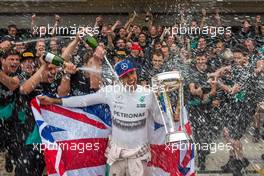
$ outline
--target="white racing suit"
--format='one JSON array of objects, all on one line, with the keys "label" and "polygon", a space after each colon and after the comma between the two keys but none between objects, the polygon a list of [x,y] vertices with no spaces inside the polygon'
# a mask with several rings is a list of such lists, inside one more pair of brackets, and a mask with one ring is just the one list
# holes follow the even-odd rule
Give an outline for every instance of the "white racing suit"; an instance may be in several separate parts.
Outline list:
[{"label": "white racing suit", "polygon": [[147,120],[152,119],[162,124],[162,121],[159,106],[152,91],[139,85],[135,91],[120,90],[117,84],[114,86],[107,86],[95,93],[82,96],[71,97],[62,99],[63,106],[70,107],[84,107],[96,104],[104,103],[109,105],[112,119],[112,127],[111,140],[110,140],[106,155],[108,159],[107,162],[111,165],[110,170],[113,176],[139,176],[144,175],[144,165],[150,158],[149,144],[148,135],[149,137]]}]

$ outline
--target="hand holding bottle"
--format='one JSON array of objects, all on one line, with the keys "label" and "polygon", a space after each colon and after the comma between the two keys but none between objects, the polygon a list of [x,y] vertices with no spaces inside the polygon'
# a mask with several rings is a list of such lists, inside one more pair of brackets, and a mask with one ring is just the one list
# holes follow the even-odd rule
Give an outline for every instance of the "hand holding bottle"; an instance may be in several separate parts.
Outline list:
[{"label": "hand holding bottle", "polygon": [[84,36],[83,40],[92,48],[94,49],[98,46],[98,42],[97,41],[91,34],[86,34],[88,35]]},{"label": "hand holding bottle", "polygon": [[76,67],[73,63],[69,62],[65,62],[64,65],[64,71],[63,69],[64,73],[69,74],[75,74],[77,72],[77,68]]},{"label": "hand holding bottle", "polygon": [[98,60],[98,59],[101,60],[102,60],[105,54],[105,51],[103,46],[99,45],[96,49],[93,55],[94,58]]},{"label": "hand holding bottle", "polygon": [[64,62],[65,62],[63,58],[50,52],[45,52],[44,55],[44,60],[47,62],[57,66],[63,66]]}]

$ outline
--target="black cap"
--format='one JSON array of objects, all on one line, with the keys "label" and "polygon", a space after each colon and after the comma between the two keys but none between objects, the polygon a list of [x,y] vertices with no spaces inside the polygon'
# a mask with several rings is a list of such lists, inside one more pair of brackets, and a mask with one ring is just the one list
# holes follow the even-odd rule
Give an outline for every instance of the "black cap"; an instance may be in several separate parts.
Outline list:
[{"label": "black cap", "polygon": [[22,61],[28,59],[35,59],[35,57],[33,53],[29,51],[24,51],[21,55],[21,60],[19,61]]}]

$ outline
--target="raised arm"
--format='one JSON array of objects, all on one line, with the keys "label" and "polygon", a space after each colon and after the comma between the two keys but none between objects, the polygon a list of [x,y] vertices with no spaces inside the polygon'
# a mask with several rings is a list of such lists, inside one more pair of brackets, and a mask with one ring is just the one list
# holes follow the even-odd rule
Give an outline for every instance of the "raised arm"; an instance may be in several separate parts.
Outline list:
[{"label": "raised arm", "polygon": [[256,15],[255,20],[255,32],[256,34],[260,34],[259,28],[261,25],[261,16],[260,15]]},{"label": "raised arm", "polygon": [[147,21],[147,24],[149,30],[153,25],[153,23],[154,17],[153,19],[153,14],[148,11],[146,14],[146,16],[149,16],[149,21]]},{"label": "raised arm", "polygon": [[124,27],[124,28],[127,32],[131,24],[134,20],[137,15],[135,11],[134,12],[134,13],[132,17],[130,18],[129,19],[126,23]]},{"label": "raised arm", "polygon": [[215,26],[220,27],[221,25],[221,18],[219,13],[219,9],[217,7],[215,10],[215,15],[214,13],[213,17],[215,24]]},{"label": "raised arm", "polygon": [[34,13],[31,18],[31,33],[34,37],[37,33],[38,32],[34,29],[36,26],[35,27],[36,23],[36,16]]},{"label": "raised arm", "polygon": [[97,16],[96,19],[94,26],[94,28],[101,28],[99,27],[103,26],[103,20],[102,16]]},{"label": "raised arm", "polygon": [[70,86],[71,74],[75,74],[76,72],[76,66],[71,63],[66,63],[64,66],[64,75],[62,77],[60,85],[59,85],[57,90],[58,94],[60,97],[65,96],[67,96],[70,92],[71,88]]},{"label": "raised arm", "polygon": [[111,29],[113,32],[117,27],[121,25],[121,23],[118,19],[113,26],[112,25]]},{"label": "raised arm", "polygon": [[43,73],[47,66],[46,65],[42,65],[38,70],[36,73],[35,73],[27,80],[20,86],[20,93],[23,94],[28,94],[32,92],[40,83],[42,79]]},{"label": "raised arm", "polygon": [[56,36],[56,29],[58,26],[60,20],[60,16],[59,15],[55,15],[54,18],[55,18],[55,22],[51,33],[51,36]]},{"label": "raised arm", "polygon": [[109,29],[107,32],[107,37],[108,41],[107,46],[108,49],[113,50],[114,48],[113,39],[114,41],[115,35],[112,29]]},{"label": "raised arm", "polygon": [[109,91],[109,86],[102,89],[95,93],[81,96],[74,96],[66,98],[52,98],[45,96],[38,97],[39,100],[42,105],[48,105],[57,104],[62,105],[66,107],[84,107],[103,103],[107,104],[109,103],[108,98],[107,96],[109,95],[107,91],[108,89]]},{"label": "raised arm", "polygon": [[90,88],[97,90],[101,86],[102,80],[102,66],[103,58],[105,54],[105,51],[103,47],[99,45],[96,49],[94,53],[92,58],[91,58],[87,64],[88,67],[98,70],[98,72],[90,73]]},{"label": "raised arm", "polygon": [[200,25],[201,30],[205,25],[206,19],[206,10],[204,9],[202,9],[202,17]]},{"label": "raised arm", "polygon": [[62,54],[62,58],[66,61],[70,61],[71,57],[72,59],[72,54],[75,49],[78,45],[78,44],[81,40],[80,36],[80,32],[78,33],[77,34],[74,40],[70,43],[69,44],[66,48]]}]

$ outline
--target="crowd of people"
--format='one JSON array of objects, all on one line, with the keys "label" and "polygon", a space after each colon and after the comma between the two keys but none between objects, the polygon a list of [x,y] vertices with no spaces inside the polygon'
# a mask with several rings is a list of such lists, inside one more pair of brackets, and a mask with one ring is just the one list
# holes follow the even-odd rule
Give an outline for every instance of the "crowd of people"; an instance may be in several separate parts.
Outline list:
[{"label": "crowd of people", "polygon": [[[33,149],[33,144],[41,142],[30,106],[30,100],[40,94],[44,94],[53,97],[73,96],[90,94],[98,91],[101,87],[111,83],[113,76],[104,56],[108,59],[113,67],[122,60],[127,59],[137,68],[136,72],[138,76],[137,83],[142,86],[151,85],[151,78],[158,73],[175,70],[180,71],[184,78],[185,103],[187,107],[194,137],[195,143],[210,143],[223,133],[226,141],[232,145],[228,162],[220,168],[225,172],[231,172],[235,175],[241,175],[241,171],[249,165],[249,161],[243,155],[241,139],[252,122],[254,129],[253,142],[258,143],[261,139],[261,112],[263,108],[264,82],[264,23],[261,23],[261,16],[257,15],[254,22],[247,19],[242,21],[240,30],[236,32],[226,31],[223,35],[199,34],[194,33],[182,35],[171,35],[161,26],[154,25],[154,19],[150,12],[146,14],[146,24],[142,25],[134,23],[137,13],[133,13],[124,25],[119,20],[112,24],[106,23],[100,15],[95,20],[95,27],[98,27],[100,33],[94,36],[100,45],[95,49],[91,48],[88,44],[84,42],[79,31],[72,41],[56,35],[54,30],[51,35],[39,36],[38,32],[33,29],[37,17],[33,14],[31,28],[26,34],[18,35],[18,30],[15,24],[8,26],[8,34],[1,36],[0,51],[0,145],[1,151],[6,152],[6,171],[11,172],[15,169],[15,176],[34,176],[42,174],[45,166],[43,154]],[[222,27],[220,14],[216,11],[211,20],[206,17],[206,11],[202,10],[201,20],[195,19],[188,21],[183,17],[172,26],[184,25],[193,29],[206,27]],[[60,56],[66,61],[62,68],[45,61],[45,50]],[[197,153],[198,161],[198,167],[201,171],[206,169],[206,157],[211,151],[199,149]],[[60,17],[56,14],[54,27],[59,25]],[[81,67],[89,68],[89,72],[77,69]]]}]

